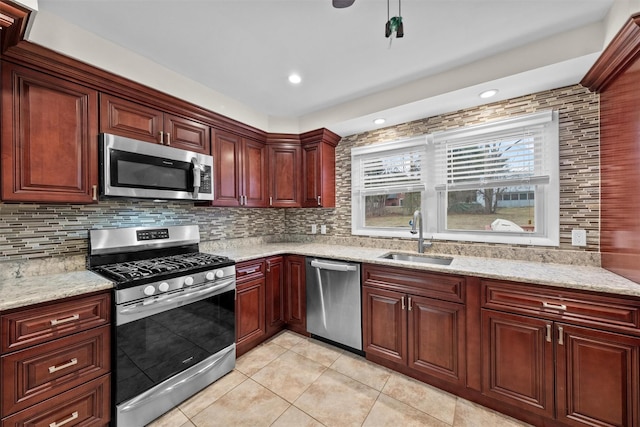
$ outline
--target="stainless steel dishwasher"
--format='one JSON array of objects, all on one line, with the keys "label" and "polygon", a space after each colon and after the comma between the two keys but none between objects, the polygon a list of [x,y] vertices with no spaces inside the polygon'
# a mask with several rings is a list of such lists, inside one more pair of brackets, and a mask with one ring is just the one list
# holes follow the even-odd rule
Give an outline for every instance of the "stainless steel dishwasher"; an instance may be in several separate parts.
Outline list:
[{"label": "stainless steel dishwasher", "polygon": [[306,257],[306,264],[307,330],[311,334],[357,351],[362,352],[361,288],[360,263]]}]

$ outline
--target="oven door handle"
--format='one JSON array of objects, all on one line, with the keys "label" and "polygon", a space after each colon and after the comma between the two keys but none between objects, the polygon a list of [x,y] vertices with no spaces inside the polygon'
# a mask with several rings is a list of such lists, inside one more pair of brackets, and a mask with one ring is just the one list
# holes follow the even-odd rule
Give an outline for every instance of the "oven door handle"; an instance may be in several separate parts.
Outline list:
[{"label": "oven door handle", "polygon": [[217,282],[215,285],[206,287],[206,288],[184,293],[168,295],[164,297],[157,298],[146,304],[137,303],[133,305],[125,307],[116,311],[116,325],[124,324],[154,314],[169,310],[182,305],[201,300],[222,292],[235,289],[235,276],[221,283]]}]

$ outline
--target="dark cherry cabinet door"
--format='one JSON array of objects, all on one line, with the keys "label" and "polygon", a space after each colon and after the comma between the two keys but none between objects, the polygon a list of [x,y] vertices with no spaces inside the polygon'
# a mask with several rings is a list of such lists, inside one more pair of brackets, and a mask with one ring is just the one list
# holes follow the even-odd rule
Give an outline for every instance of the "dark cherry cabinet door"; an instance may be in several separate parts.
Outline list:
[{"label": "dark cherry cabinet door", "polygon": [[285,306],[284,295],[285,291],[284,286],[284,258],[281,256],[266,259],[266,331],[268,335],[273,334],[283,328],[284,324],[284,310]]},{"label": "dark cherry cabinet door", "polygon": [[532,317],[509,314],[482,309],[482,363],[483,367],[482,390],[483,394],[531,412],[551,418],[554,418],[554,355],[552,331],[552,322]]},{"label": "dark cherry cabinet door", "polygon": [[214,199],[212,203],[213,206],[222,206],[233,207],[240,206],[241,186],[241,166],[240,159],[242,147],[242,140],[239,136],[229,133],[215,130],[213,140],[214,174]]},{"label": "dark cherry cabinet door", "polygon": [[244,205],[251,207],[264,207],[268,206],[268,173],[267,154],[266,145],[260,142],[244,139],[242,151],[242,194],[244,198]]},{"label": "dark cherry cabinet door", "polygon": [[97,140],[98,96],[96,91],[52,76],[3,62],[2,67],[2,192],[2,200],[18,202],[91,203],[97,200],[98,169]]},{"label": "dark cherry cabinet door", "polygon": [[465,380],[465,309],[464,305],[415,296],[408,296],[407,306],[408,316],[408,367],[464,386]]},{"label": "dark cherry cabinet door", "polygon": [[302,202],[302,207],[335,207],[335,147],[328,144],[318,142],[309,144],[303,145],[302,150],[303,191]]},{"label": "dark cherry cabinet door", "polygon": [[285,299],[286,303],[285,308],[285,320],[289,329],[302,334],[307,334],[306,325],[306,272],[305,257],[296,255],[288,255],[285,260]]},{"label": "dark cherry cabinet door", "polygon": [[362,290],[363,316],[363,345],[365,353],[383,358],[398,363],[407,364],[407,333],[406,294],[367,286],[363,286]]},{"label": "dark cherry cabinet door", "polygon": [[287,144],[274,144],[269,146],[270,180],[270,205],[276,207],[300,207],[301,158],[301,149],[299,145]]},{"label": "dark cherry cabinet door", "polygon": [[254,342],[261,340],[266,333],[265,318],[265,280],[264,276],[260,276],[237,285],[236,306],[236,349],[237,355],[241,355],[254,346]]},{"label": "dark cherry cabinet door", "polygon": [[187,150],[204,154],[211,154],[210,128],[206,125],[186,118],[172,115],[164,113],[164,144],[176,148]]},{"label": "dark cherry cabinet door", "polygon": [[100,96],[100,132],[118,135],[142,141],[154,143],[160,143],[160,135],[163,129],[163,113],[158,110],[103,93]]},{"label": "dark cherry cabinet door", "polygon": [[640,425],[639,413],[640,391],[639,377],[640,363],[640,338],[558,323],[554,326],[557,333],[556,343],[557,353],[557,418],[568,425],[582,426],[586,425],[597,426],[623,426],[628,427]]}]

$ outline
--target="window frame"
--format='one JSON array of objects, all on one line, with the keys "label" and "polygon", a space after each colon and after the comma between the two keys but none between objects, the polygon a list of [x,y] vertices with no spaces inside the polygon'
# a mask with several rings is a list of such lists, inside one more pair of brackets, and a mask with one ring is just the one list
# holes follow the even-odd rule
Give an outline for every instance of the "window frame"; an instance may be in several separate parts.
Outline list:
[{"label": "window frame", "polygon": [[[423,146],[425,150],[425,163],[422,167],[425,188],[422,192],[421,203],[421,210],[424,222],[424,234],[426,239],[449,241],[463,241],[483,243],[500,243],[539,246],[559,246],[560,191],[559,152],[559,117],[557,111],[548,110],[450,130],[422,135],[412,138],[353,148],[351,152],[352,168],[351,178],[352,190],[352,235],[377,237],[418,238],[409,232],[409,224],[406,229],[398,228],[365,227],[365,196],[361,191],[358,161],[361,158],[395,150],[410,149],[417,146]],[[498,134],[512,129],[523,128],[538,125],[544,126],[544,138],[541,161],[545,176],[541,184],[539,178],[531,182],[534,187],[534,196],[536,232],[516,232],[473,230],[446,230],[447,208],[447,185],[442,180],[443,163],[437,163],[442,154],[443,143],[476,137],[487,139],[487,135]]]}]

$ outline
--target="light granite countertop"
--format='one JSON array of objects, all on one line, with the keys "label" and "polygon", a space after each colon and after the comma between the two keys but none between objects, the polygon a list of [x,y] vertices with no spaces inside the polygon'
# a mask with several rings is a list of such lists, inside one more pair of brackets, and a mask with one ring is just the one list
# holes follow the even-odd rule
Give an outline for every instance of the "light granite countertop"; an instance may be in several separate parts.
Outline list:
[{"label": "light granite countertop", "polygon": [[[582,266],[478,257],[441,255],[454,258],[449,266],[390,260],[379,258],[391,250],[378,248],[309,243],[270,243],[247,246],[229,247],[203,241],[200,246],[203,252],[223,254],[238,262],[276,255],[292,254],[417,269],[421,270],[490,278],[613,294],[640,298],[640,285],[599,267]],[[82,269],[82,265],[78,265],[78,271],[69,271],[57,272],[48,263],[46,271],[53,273],[25,276],[6,274],[0,280],[0,312],[29,305],[112,288],[112,283],[98,275]],[[30,271],[37,272],[37,268],[30,267]],[[415,252],[393,251],[415,254]],[[72,266],[64,265],[67,270]],[[428,256],[439,256],[437,253]]]}]

